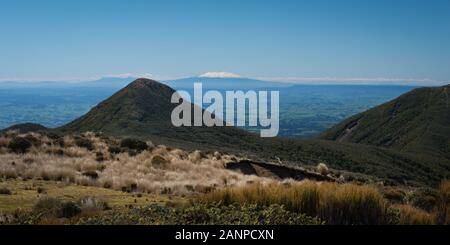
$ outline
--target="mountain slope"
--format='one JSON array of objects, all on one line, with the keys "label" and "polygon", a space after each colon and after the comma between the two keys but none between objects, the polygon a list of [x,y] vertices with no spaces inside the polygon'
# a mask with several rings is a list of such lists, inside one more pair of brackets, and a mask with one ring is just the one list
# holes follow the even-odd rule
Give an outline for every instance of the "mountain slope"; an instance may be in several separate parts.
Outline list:
[{"label": "mountain slope", "polygon": [[234,146],[240,143],[242,137],[251,137],[249,133],[232,127],[176,127],[171,124],[171,115],[172,111],[177,105],[170,102],[171,96],[175,92],[172,88],[152,80],[146,79],[138,79],[95,107],[85,115],[58,129],[63,132],[100,131],[107,134],[117,136],[128,136],[146,139],[150,139],[158,144],[168,144],[185,147],[190,145],[194,147],[198,144],[213,147],[221,147]]},{"label": "mountain slope", "polygon": [[44,131],[48,129],[44,126],[40,124],[32,123],[24,123],[22,124],[16,124],[4,129],[0,130],[0,132],[6,132],[12,130],[17,131],[20,133],[27,133],[29,132]]},{"label": "mountain slope", "polygon": [[450,85],[434,88],[424,88],[416,89],[399,97],[394,100],[349,118],[332,128],[328,130],[321,135],[322,139],[332,140],[340,142],[348,142],[365,144],[390,148],[404,152],[420,153],[450,159]]}]

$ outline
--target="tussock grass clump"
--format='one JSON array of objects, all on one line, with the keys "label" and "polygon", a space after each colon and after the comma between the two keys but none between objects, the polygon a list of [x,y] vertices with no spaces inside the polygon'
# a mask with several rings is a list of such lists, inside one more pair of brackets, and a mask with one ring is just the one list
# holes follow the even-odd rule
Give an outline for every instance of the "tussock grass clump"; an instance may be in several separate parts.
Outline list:
[{"label": "tussock grass clump", "polygon": [[375,188],[348,184],[340,185],[333,183],[318,183],[306,181],[300,183],[284,184],[272,183],[267,185],[257,184],[237,188],[217,190],[200,198],[200,202],[215,203],[220,203],[224,205],[241,204],[255,204],[267,206],[273,204],[283,205],[287,210],[308,215],[323,220],[328,224],[383,224],[387,222],[386,218],[387,203],[379,192]]},{"label": "tussock grass clump", "polygon": [[41,197],[36,203],[33,207],[33,212],[40,214],[47,217],[62,217],[62,212],[63,202],[60,200],[56,198],[48,197]]},{"label": "tussock grass clump", "polygon": [[405,198],[406,194],[401,190],[398,189],[398,188],[388,187],[390,188],[386,188],[383,192],[383,196],[390,201],[394,203],[398,203],[399,204],[404,203]]},{"label": "tussock grass clump", "polygon": [[391,208],[397,211],[398,211],[398,219],[396,223],[396,224],[403,225],[430,225],[434,224],[434,217],[428,213],[420,209],[407,205],[395,205]]},{"label": "tussock grass clump", "polygon": [[443,181],[440,185],[437,204],[436,217],[436,221],[439,225],[440,224],[450,225],[450,180],[445,180],[447,181]]},{"label": "tussock grass clump", "polygon": [[321,174],[322,175],[328,175],[329,171],[329,170],[326,164],[322,163],[319,163],[316,168],[317,172]]},{"label": "tussock grass clump", "polygon": [[8,147],[10,140],[10,139],[4,136],[0,136],[0,147]]}]

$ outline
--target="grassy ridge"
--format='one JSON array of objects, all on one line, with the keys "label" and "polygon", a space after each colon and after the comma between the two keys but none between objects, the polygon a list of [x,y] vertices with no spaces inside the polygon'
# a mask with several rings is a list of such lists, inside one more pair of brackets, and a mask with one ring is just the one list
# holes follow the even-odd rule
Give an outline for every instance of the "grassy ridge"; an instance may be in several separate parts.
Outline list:
[{"label": "grassy ridge", "polygon": [[424,88],[416,89],[399,97],[396,99],[362,113],[349,118],[320,135],[322,139],[335,140],[341,142],[352,142],[385,147],[404,152],[411,152],[433,157],[438,158],[450,159],[450,99],[449,95],[450,91],[450,85],[434,88]]}]

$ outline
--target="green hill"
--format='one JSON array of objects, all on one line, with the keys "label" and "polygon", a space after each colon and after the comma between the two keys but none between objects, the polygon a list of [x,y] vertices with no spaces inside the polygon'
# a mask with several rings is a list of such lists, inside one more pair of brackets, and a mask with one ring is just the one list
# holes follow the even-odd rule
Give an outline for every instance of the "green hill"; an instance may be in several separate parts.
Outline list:
[{"label": "green hill", "polygon": [[186,149],[215,150],[231,152],[245,155],[258,160],[277,162],[281,159],[282,164],[289,165],[315,165],[319,162],[324,162],[329,166],[335,169],[361,173],[403,184],[433,185],[438,183],[441,179],[446,178],[450,172],[450,163],[429,157],[425,157],[372,146],[341,143],[319,140],[298,140],[279,138],[261,138],[257,135],[232,127],[174,127],[171,122],[171,113],[176,104],[170,103],[170,98],[175,91],[167,86],[148,79],[138,79],[95,107],[85,115],[56,130],[66,133],[74,133],[88,131],[101,132],[108,135],[123,137],[134,137],[151,141],[157,144],[165,144]]},{"label": "green hill", "polygon": [[6,132],[12,130],[17,131],[20,133],[27,133],[29,132],[44,131],[48,129],[44,126],[40,124],[32,123],[24,123],[22,124],[16,124],[4,129],[0,130],[0,132]]},{"label": "green hill", "polygon": [[423,155],[426,157],[443,158],[450,159],[450,85],[441,87],[416,89],[399,97],[396,99],[362,113],[358,114],[347,119],[341,123],[323,133],[320,138],[340,142],[347,142],[358,143],[383,147],[397,150],[401,152],[406,152]]},{"label": "green hill", "polygon": [[207,146],[211,148],[222,147],[229,147],[233,148],[238,145],[242,144],[241,139],[247,137],[254,137],[251,134],[233,127],[176,127],[171,124],[171,115],[172,111],[177,105],[171,103],[171,96],[176,91],[165,85],[155,81],[147,79],[137,79],[95,107],[85,115],[58,129],[63,132],[82,132],[89,131],[102,132],[108,135],[127,137],[134,137],[144,139],[151,139],[154,144],[166,144],[179,147],[190,148],[195,148],[199,145]]}]

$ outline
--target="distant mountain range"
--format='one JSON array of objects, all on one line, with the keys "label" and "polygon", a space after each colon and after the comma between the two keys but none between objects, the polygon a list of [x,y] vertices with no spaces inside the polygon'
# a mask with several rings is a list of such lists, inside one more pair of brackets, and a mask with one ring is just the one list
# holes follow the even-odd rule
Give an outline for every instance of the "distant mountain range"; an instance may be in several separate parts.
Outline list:
[{"label": "distant mountain range", "polygon": [[[178,79],[161,81],[161,83],[165,84],[175,89],[192,89],[194,83],[201,82],[206,89],[218,89],[222,90],[231,89],[247,89],[270,88],[283,88],[293,86],[293,84],[258,80],[249,78],[233,77],[211,77],[199,76],[197,77],[193,77]],[[0,82],[0,86],[8,88],[35,87],[45,87],[49,86],[53,87],[97,87],[120,88],[124,87],[137,78],[131,77],[125,77],[121,78],[117,77],[105,77],[100,79],[89,81],[70,82],[66,81],[40,81],[32,82],[8,81]]]}]

